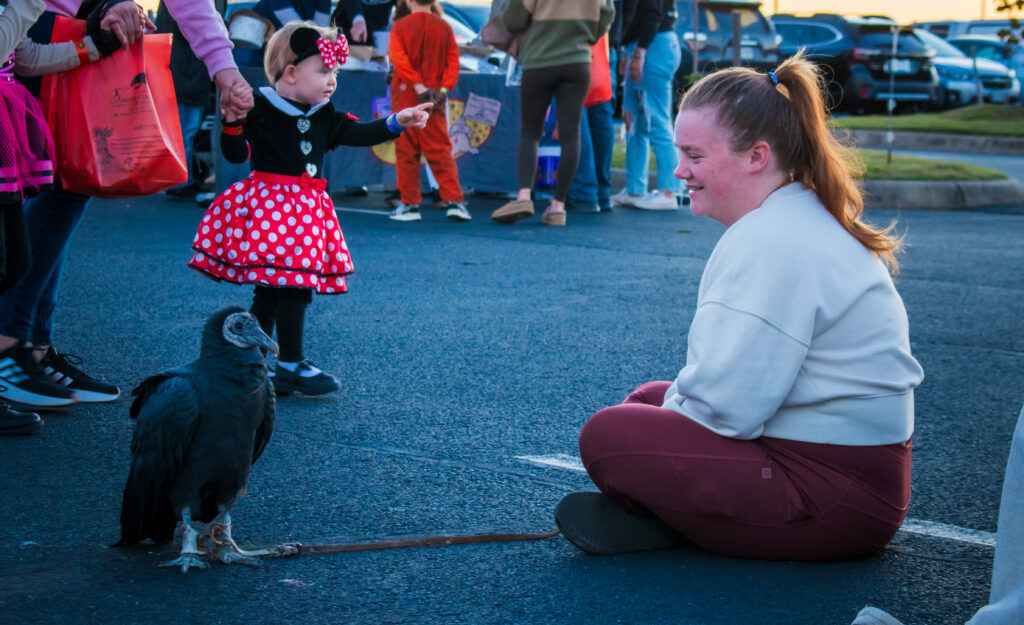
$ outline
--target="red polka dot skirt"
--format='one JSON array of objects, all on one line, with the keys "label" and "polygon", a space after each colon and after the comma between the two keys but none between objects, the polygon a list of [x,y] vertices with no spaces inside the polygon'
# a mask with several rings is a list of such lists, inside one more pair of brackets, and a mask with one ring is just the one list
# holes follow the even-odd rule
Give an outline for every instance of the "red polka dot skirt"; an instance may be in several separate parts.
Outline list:
[{"label": "red polka dot skirt", "polygon": [[248,179],[232,185],[213,202],[202,219],[192,246],[195,253],[188,266],[214,279],[243,284],[259,284],[273,286],[311,288],[320,293],[343,293],[347,291],[344,276],[354,270],[330,197],[326,192],[326,180],[305,176],[299,177],[253,172]]}]

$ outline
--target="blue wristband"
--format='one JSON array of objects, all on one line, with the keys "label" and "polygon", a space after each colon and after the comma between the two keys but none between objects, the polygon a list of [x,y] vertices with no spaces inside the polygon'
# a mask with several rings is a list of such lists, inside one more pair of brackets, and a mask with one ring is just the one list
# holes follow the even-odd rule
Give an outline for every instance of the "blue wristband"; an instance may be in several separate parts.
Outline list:
[{"label": "blue wristband", "polygon": [[390,114],[386,119],[386,125],[388,130],[394,134],[401,134],[404,129],[397,121],[395,114]]}]

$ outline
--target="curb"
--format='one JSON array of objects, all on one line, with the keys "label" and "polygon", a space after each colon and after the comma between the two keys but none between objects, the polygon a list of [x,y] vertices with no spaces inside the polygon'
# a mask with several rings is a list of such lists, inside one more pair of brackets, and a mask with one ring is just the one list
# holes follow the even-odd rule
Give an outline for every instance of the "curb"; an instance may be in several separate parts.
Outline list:
[{"label": "curb", "polygon": [[1015,180],[1006,179],[994,181],[958,181],[944,182],[922,181],[865,181],[863,185],[865,209],[928,210],[959,210],[985,206],[1017,204],[1024,203],[1024,192]]},{"label": "curb", "polygon": [[[1018,137],[983,136],[900,131],[893,133],[893,148],[904,150],[938,151],[1017,156],[1024,155],[1024,138]],[[886,137],[888,131],[881,130],[838,129],[837,136],[848,135],[859,148],[882,149],[887,148]]]}]

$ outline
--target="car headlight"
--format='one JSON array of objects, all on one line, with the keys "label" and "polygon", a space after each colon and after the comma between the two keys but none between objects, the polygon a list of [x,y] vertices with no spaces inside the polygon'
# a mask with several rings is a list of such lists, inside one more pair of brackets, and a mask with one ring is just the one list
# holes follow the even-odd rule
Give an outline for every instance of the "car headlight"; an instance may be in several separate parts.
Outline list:
[{"label": "car headlight", "polygon": [[962,81],[973,79],[973,73],[967,70],[953,67],[936,66],[936,70],[940,77],[950,80]]}]

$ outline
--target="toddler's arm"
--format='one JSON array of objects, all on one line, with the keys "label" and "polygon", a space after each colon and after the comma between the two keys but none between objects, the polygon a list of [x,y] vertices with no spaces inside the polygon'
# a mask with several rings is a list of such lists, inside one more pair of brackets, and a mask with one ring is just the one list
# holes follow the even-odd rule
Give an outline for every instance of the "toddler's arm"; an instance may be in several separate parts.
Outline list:
[{"label": "toddler's arm", "polygon": [[0,14],[0,64],[4,61],[15,49],[22,40],[29,29],[43,13],[45,9],[45,4],[43,0],[10,0],[7,7]]}]

